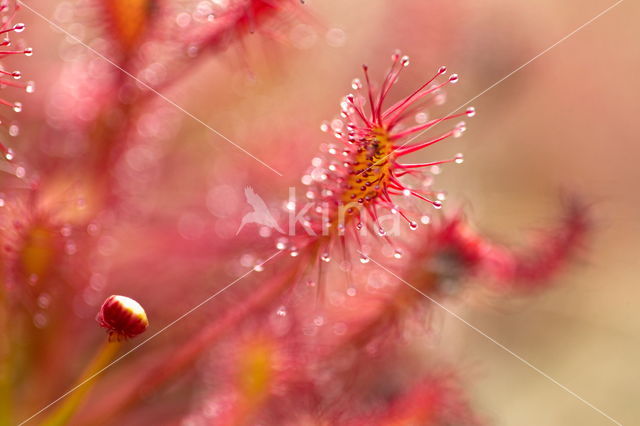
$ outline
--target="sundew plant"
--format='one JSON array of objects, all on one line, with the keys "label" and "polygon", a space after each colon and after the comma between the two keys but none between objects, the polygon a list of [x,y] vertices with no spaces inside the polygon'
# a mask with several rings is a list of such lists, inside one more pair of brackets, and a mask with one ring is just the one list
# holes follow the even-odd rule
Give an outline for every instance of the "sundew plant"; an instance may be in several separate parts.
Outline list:
[{"label": "sundew plant", "polygon": [[[549,195],[550,203],[561,198],[558,219],[515,247],[480,233],[468,202],[440,180],[441,172],[453,177],[474,158],[462,155],[461,139],[475,144],[473,127],[482,121],[499,122],[468,103],[458,106],[446,99],[476,73],[473,67],[451,70],[433,54],[425,56],[421,38],[437,37],[436,31],[416,29],[416,39],[400,51],[385,46],[383,33],[364,48],[340,50],[352,28],[339,28],[315,12],[323,3],[291,0],[80,0],[55,3],[0,0],[0,108],[2,174],[0,181],[0,425],[439,425],[493,425],[497,413],[489,414],[468,389],[477,374],[468,372],[474,353],[447,355],[447,334],[441,333],[442,316],[464,320],[456,312],[480,292],[484,303],[498,309],[509,298],[532,303],[584,247],[590,226],[586,205],[569,192]],[[295,78],[296,56],[320,39],[342,55],[346,64],[369,62],[351,69],[351,78],[336,78],[344,64],[317,74],[301,91],[275,99],[273,88]],[[210,142],[192,129],[201,125],[222,149],[206,154]],[[271,106],[251,117],[251,97]],[[429,13],[443,22],[452,17],[436,5]],[[196,111],[221,117],[221,131]],[[58,64],[50,69],[37,69],[39,55]],[[328,118],[308,126],[311,117]]]}]

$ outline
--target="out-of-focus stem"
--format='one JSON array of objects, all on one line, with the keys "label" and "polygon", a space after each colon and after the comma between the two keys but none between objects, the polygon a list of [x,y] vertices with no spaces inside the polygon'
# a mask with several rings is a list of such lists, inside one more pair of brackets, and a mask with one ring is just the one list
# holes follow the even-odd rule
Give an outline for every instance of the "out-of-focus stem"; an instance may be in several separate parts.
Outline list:
[{"label": "out-of-focus stem", "polygon": [[11,364],[11,349],[10,338],[11,334],[8,328],[6,299],[3,292],[0,290],[0,426],[7,426],[11,424],[12,403]]},{"label": "out-of-focus stem", "polygon": [[96,381],[92,376],[104,368],[111,362],[121,346],[120,342],[113,342],[107,341],[101,348],[73,387],[79,386],[67,396],[57,410],[52,413],[42,424],[44,426],[59,426],[67,424],[84,400]]},{"label": "out-of-focus stem", "polygon": [[11,383],[11,377],[9,365],[10,363],[10,356],[3,353],[0,368],[0,426],[11,425],[12,402]]}]

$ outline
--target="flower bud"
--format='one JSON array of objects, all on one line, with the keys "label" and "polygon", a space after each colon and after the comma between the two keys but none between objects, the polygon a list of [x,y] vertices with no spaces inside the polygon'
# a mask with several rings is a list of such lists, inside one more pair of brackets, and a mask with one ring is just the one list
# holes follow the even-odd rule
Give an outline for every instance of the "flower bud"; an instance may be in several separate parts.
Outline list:
[{"label": "flower bud", "polygon": [[135,337],[145,331],[149,324],[145,311],[139,303],[131,298],[119,295],[112,295],[105,300],[96,318],[99,324],[108,330],[109,336],[109,340],[122,340]]}]

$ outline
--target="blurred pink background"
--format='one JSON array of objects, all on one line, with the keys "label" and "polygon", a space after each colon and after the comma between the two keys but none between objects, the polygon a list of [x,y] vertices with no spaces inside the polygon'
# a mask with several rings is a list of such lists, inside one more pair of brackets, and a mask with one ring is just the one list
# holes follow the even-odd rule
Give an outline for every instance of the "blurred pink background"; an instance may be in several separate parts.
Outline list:
[{"label": "blurred pink background", "polygon": [[[464,205],[478,226],[503,241],[517,243],[522,232],[557,216],[562,192],[576,192],[593,205],[596,226],[588,252],[557,279],[558,286],[534,299],[493,302],[471,295],[472,305],[450,306],[478,328],[625,425],[640,415],[637,399],[640,389],[640,324],[638,320],[640,231],[639,146],[634,123],[640,112],[638,104],[640,59],[640,3],[626,0],[472,102],[478,111],[464,137],[420,154],[430,160],[464,151],[465,165],[446,170],[436,183],[449,193],[447,208]],[[247,53],[235,48],[204,63],[167,95],[206,123],[283,172],[279,196],[286,197],[286,187],[299,181],[299,176],[326,136],[319,131],[319,123],[336,115],[338,102],[365,61],[379,77],[386,70],[390,53],[397,47],[411,57],[411,65],[394,94],[406,93],[444,64],[461,75],[461,82],[449,90],[444,113],[468,101],[615,3],[606,0],[517,2],[502,0],[471,1],[399,0],[374,2],[369,0],[307,0],[306,6],[314,18],[291,28],[291,43],[265,42],[258,37],[248,42]],[[439,312],[435,319],[442,327],[441,337],[433,344],[450,357],[448,361],[459,365],[470,387],[474,405],[496,425],[608,425],[604,417],[447,313]],[[146,193],[156,209],[179,209],[195,199],[202,204],[213,173],[265,174],[263,167],[189,117],[182,117],[178,137],[171,139],[170,154],[184,161],[183,181],[174,181],[170,172],[163,178],[162,195]],[[28,120],[43,110],[61,69],[65,37],[25,9],[21,17],[29,26],[29,41],[37,54],[24,63],[23,73],[36,81],[38,89],[24,109],[22,143],[16,150],[40,149],[39,124]],[[32,0],[26,3],[49,17],[62,16],[68,2]]]}]

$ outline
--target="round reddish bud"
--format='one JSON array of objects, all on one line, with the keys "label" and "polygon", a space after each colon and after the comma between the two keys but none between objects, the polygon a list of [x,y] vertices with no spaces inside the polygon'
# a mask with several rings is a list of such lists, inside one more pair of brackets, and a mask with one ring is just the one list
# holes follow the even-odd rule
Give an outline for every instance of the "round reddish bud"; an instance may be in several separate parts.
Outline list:
[{"label": "round reddish bud", "polygon": [[145,311],[139,303],[131,298],[119,295],[112,295],[105,300],[96,318],[100,325],[108,330],[109,335],[109,339],[122,340],[135,337],[145,331],[149,324]]}]

